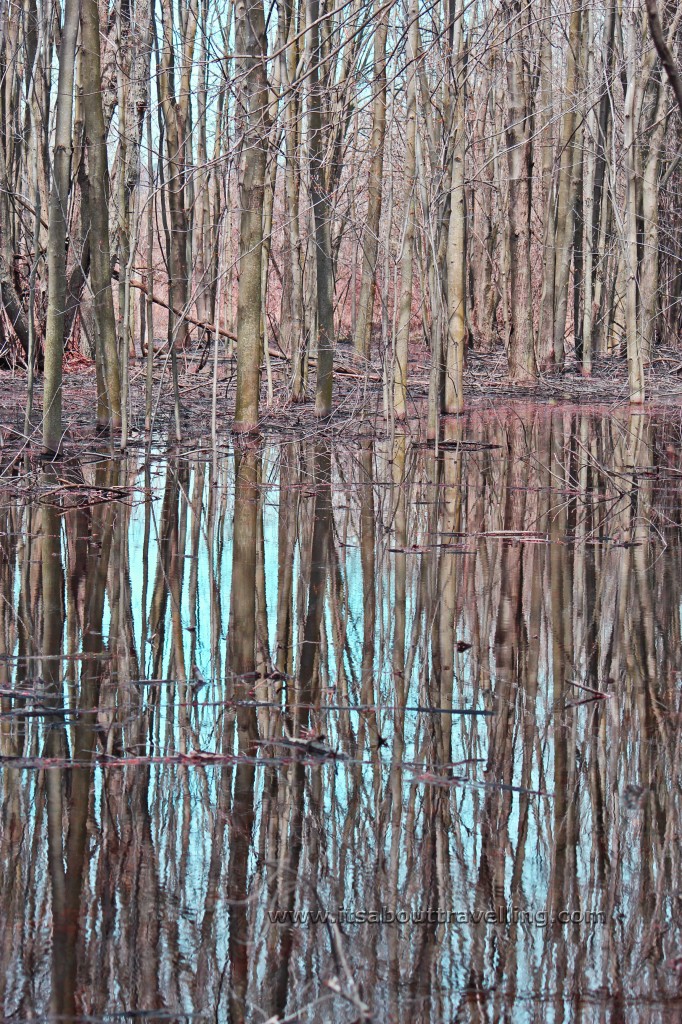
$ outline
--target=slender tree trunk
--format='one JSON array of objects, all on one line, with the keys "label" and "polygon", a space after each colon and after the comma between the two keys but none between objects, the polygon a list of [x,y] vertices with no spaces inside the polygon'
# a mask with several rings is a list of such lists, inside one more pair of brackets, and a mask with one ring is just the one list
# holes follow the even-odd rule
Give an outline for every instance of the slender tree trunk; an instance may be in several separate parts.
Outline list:
[{"label": "slender tree trunk", "polygon": [[471,258],[472,297],[475,345],[479,351],[491,351],[496,335],[495,319],[498,302],[498,288],[493,276],[493,270],[497,245],[497,229],[493,204],[494,190],[494,161],[490,159],[486,146],[486,130],[492,122],[490,111],[492,100],[492,78],[489,69],[481,82],[481,93],[489,99],[481,105],[482,109],[476,123],[474,153],[476,179],[483,183],[480,191],[472,188],[472,219]]},{"label": "slender tree trunk", "polygon": [[[146,281],[147,291],[145,311],[147,344],[146,359],[145,404],[145,431],[150,434],[152,427],[152,409],[154,354],[154,319],[152,298],[154,286],[154,219],[155,205],[151,113],[150,105],[146,112],[147,173],[148,181],[147,210],[146,223],[147,245]],[[154,28],[150,25],[150,39]]]},{"label": "slender tree trunk", "polygon": [[614,43],[616,19],[616,5],[611,1],[607,7],[603,35],[602,73],[605,86],[602,90],[599,106],[595,144],[596,148],[594,179],[594,211],[592,244],[593,254],[592,349],[599,357],[605,354],[607,332],[603,322],[596,319],[602,309],[607,268],[607,242],[610,236],[612,213],[610,190],[604,187],[609,159],[608,155],[612,130],[612,113],[613,99],[612,88],[615,53]]},{"label": "slender tree trunk", "polygon": [[332,407],[334,327],[334,279],[331,232],[331,209],[328,191],[328,127],[323,121],[324,86],[323,75],[323,49],[319,24],[320,0],[307,0],[311,40],[312,67],[310,72],[309,121],[310,185],[314,216],[317,292],[317,375],[315,412],[318,417],[329,417]]},{"label": "slender tree trunk", "polygon": [[448,231],[447,256],[447,280],[448,326],[446,341],[444,409],[446,413],[460,413],[464,407],[463,389],[464,355],[467,335],[466,316],[466,233],[464,160],[465,156],[464,123],[464,85],[460,84],[457,105],[451,188],[451,207]]},{"label": "slender tree trunk", "polygon": [[66,0],[60,48],[56,108],[55,141],[53,155],[53,177],[49,208],[48,263],[49,286],[47,323],[45,346],[45,368],[43,416],[43,445],[46,450],[55,453],[59,452],[62,436],[62,365],[64,346],[64,313],[66,301],[66,215],[71,173],[74,69],[76,43],[80,13],[79,0]]},{"label": "slender tree trunk", "polygon": [[465,189],[466,68],[463,25],[464,0],[456,0],[453,7],[454,23],[450,32],[450,74],[444,81],[444,108],[451,123],[452,153],[450,172],[450,208],[447,223],[443,223],[443,232],[447,231],[445,259],[447,288],[446,292],[447,318],[444,334],[444,372],[443,407],[446,414],[459,413],[463,408],[463,380],[464,358],[467,335],[467,243]]},{"label": "slender tree trunk", "polygon": [[[300,198],[301,170],[299,156],[301,99],[296,80],[299,50],[296,19],[292,16],[290,20],[288,46],[283,58],[283,81],[287,92],[284,105],[284,129],[286,164],[285,169],[285,199],[287,216],[285,222],[288,256],[284,271],[285,282],[282,299],[282,331],[284,351],[291,356],[291,396],[294,403],[305,400],[304,381],[304,365],[306,341],[303,295],[303,268],[300,217]],[[305,21],[305,4],[299,11],[301,21]]]},{"label": "slender tree trunk", "polygon": [[583,138],[582,130],[578,129],[576,133],[576,142],[574,148],[573,175],[573,201],[574,205],[572,231],[573,229],[572,247],[573,269],[573,329],[576,360],[582,365],[583,355],[583,324],[581,303],[583,298],[583,269],[584,261],[583,238],[583,201],[584,179]]},{"label": "slender tree trunk", "polygon": [[[214,308],[215,281],[209,279],[209,273],[212,269],[211,248],[209,239],[211,214],[209,185],[211,172],[208,168],[207,145],[207,81],[208,67],[207,54],[208,32],[208,0],[201,0],[200,6],[199,57],[197,100],[197,192],[194,210],[194,228],[193,250],[195,254],[194,274],[195,278],[197,316],[199,320],[208,323],[213,321],[212,312]],[[209,340],[208,331],[205,338],[208,345]]]},{"label": "slender tree trunk", "polygon": [[[584,287],[582,337],[583,350],[582,363],[582,374],[587,377],[591,376],[593,359],[593,265],[595,208],[594,195],[598,123],[596,106],[592,105],[589,110],[584,128],[584,144],[585,161],[583,191],[583,219]],[[587,82],[592,84],[594,73],[594,12],[589,6],[586,11],[587,61],[586,74]]]},{"label": "slender tree trunk", "polygon": [[268,95],[265,63],[266,43],[263,0],[247,0],[236,7],[236,29],[237,51],[242,57],[244,128],[241,185],[240,249],[237,327],[237,389],[233,430],[240,432],[256,432],[258,425],[262,347],[261,323],[262,291],[263,205],[268,133],[267,128]]},{"label": "slender tree trunk", "polygon": [[551,0],[543,0],[543,22],[541,26],[540,69],[540,118],[542,126],[540,141],[542,149],[541,160],[541,170],[545,219],[543,235],[543,284],[540,305],[540,312],[536,350],[540,367],[544,369],[554,364],[553,326],[554,322],[554,291],[556,264],[555,234],[556,228],[555,209],[553,124],[554,116],[553,98],[552,23]]},{"label": "slender tree trunk", "polygon": [[370,143],[371,160],[369,176],[367,218],[363,235],[363,263],[357,322],[355,332],[355,352],[366,359],[370,354],[374,304],[374,296],[382,203],[383,169],[386,123],[386,43],[388,27],[388,7],[384,6],[375,29],[374,42],[374,93],[372,131]]},{"label": "slender tree trunk", "polygon": [[[395,342],[394,403],[394,412],[397,419],[405,419],[407,411],[408,346],[412,306],[413,280],[413,257],[416,211],[416,131],[417,109],[417,70],[416,65],[419,34],[419,10],[417,0],[410,0],[407,53],[407,83],[406,144],[403,176],[406,201],[406,216],[400,270],[400,292],[398,304],[398,319]],[[431,345],[435,344],[432,336]]]},{"label": "slender tree trunk", "polygon": [[647,156],[644,160],[642,179],[642,197],[643,247],[640,273],[641,311],[641,334],[644,362],[650,362],[654,345],[659,335],[660,307],[659,284],[659,180],[661,157],[667,124],[665,89],[658,83],[652,113],[652,127],[649,135]]},{"label": "slender tree trunk", "polygon": [[637,169],[636,165],[635,100],[637,93],[636,62],[636,12],[634,7],[626,13],[627,21],[624,41],[627,79],[627,91],[625,99],[624,138],[626,183],[624,256],[626,277],[625,313],[626,323],[627,355],[630,401],[636,404],[644,402],[644,376],[642,342],[637,312],[638,292],[637,194]]},{"label": "slender tree trunk", "polygon": [[508,352],[509,377],[516,382],[534,380],[536,376],[533,334],[530,252],[531,170],[530,118],[527,106],[524,76],[524,49],[527,43],[526,20],[529,8],[526,0],[513,0],[507,7],[507,60],[508,118],[507,135],[509,183],[510,265],[509,281],[510,289],[511,327]]},{"label": "slender tree trunk", "polygon": [[572,10],[569,31],[565,100],[566,107],[563,117],[561,137],[561,157],[558,186],[556,228],[555,309],[553,329],[555,363],[560,368],[564,362],[564,341],[568,304],[568,286],[573,250],[573,228],[575,208],[576,168],[576,145],[578,72],[582,51],[582,4],[578,1]]},{"label": "slender tree trunk", "polygon": [[99,427],[119,430],[121,426],[121,397],[119,363],[111,281],[111,266],[109,236],[109,181],[106,132],[102,104],[102,90],[99,13],[97,0],[82,0],[81,15],[82,44],[84,53],[82,67],[83,101],[88,170],[90,213],[91,257],[90,278],[94,303],[97,336],[96,340],[106,392],[98,395],[97,421]]},{"label": "slender tree trunk", "polygon": [[[197,0],[191,0],[185,10],[182,62],[178,95],[175,90],[175,58],[173,0],[161,0],[162,45],[159,60],[158,89],[164,122],[167,159],[167,189],[170,218],[170,306],[182,313],[186,312],[189,301],[188,245],[190,237],[190,229],[186,203],[186,179],[187,133],[191,90],[192,58],[198,18]],[[171,342],[175,349],[185,347],[189,333],[188,324],[181,315],[178,323],[171,323]]]},{"label": "slender tree trunk", "polygon": [[[668,123],[666,91],[662,82],[656,81],[654,85],[649,126],[648,152],[644,161],[642,177],[642,198],[643,246],[641,272],[641,327],[644,361],[651,360],[653,347],[660,333],[661,313],[659,270],[660,259],[659,214],[660,191],[659,180],[661,160]],[[667,39],[664,40],[654,3],[647,2],[649,22],[657,51],[667,73],[672,61],[669,48],[677,33],[682,19],[682,8],[678,6],[677,11],[669,27]],[[682,80],[673,63],[673,75],[670,81],[676,93],[676,81],[681,95],[678,100],[682,114]]]}]

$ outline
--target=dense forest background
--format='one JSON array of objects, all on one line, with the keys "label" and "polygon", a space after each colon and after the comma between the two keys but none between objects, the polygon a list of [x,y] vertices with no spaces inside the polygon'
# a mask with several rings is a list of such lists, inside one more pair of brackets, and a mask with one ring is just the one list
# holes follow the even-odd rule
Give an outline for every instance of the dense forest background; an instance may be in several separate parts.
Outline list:
[{"label": "dense forest background", "polygon": [[462,409],[465,353],[504,352],[510,381],[524,384],[575,359],[586,377],[597,361],[626,355],[630,401],[645,399],[645,367],[678,340],[682,307],[681,220],[682,84],[678,71],[682,10],[674,1],[456,0],[363,3],[359,0],[188,0],[63,0],[0,0],[0,356],[6,365],[28,367],[27,423],[32,419],[34,379],[41,380],[43,443],[56,452],[63,436],[62,379],[64,349],[90,356],[96,365],[98,425],[126,433],[131,357],[147,358],[147,422],[151,421],[155,357],[168,361],[177,399],[177,353],[193,348],[215,362],[236,357],[234,428],[251,432],[272,392],[273,359],[284,365],[291,400],[313,398],[320,418],[331,413],[337,366],[381,379],[386,402],[397,419],[408,415],[411,356],[418,351],[429,366],[428,430],[435,434],[440,414]]}]

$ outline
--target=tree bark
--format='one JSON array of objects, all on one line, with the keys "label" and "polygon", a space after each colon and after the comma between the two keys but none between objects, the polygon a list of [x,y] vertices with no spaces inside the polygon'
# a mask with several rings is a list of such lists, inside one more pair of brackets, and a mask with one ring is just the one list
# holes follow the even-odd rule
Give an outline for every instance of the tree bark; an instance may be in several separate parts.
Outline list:
[{"label": "tree bark", "polygon": [[[582,374],[587,377],[591,376],[593,360],[593,271],[595,210],[594,193],[596,166],[597,140],[598,123],[596,106],[590,106],[584,127],[583,144],[585,159],[583,190],[583,222],[584,288],[582,330]],[[589,7],[584,14],[587,20],[585,32],[587,52],[587,63],[586,74],[588,83],[592,82],[594,71],[594,11]]]},{"label": "tree bark", "polygon": [[[197,0],[190,0],[187,7],[183,38],[182,66],[178,96],[175,90],[175,56],[173,10],[173,0],[161,0],[162,43],[158,81],[159,96],[164,119],[167,160],[167,188],[170,219],[170,306],[186,313],[189,301],[189,278],[187,254],[189,233],[189,220],[186,207],[186,162],[187,142],[186,137],[191,89],[191,78],[194,44],[198,19]],[[173,326],[173,341],[176,348],[184,348],[188,339],[188,325],[183,315]]]},{"label": "tree bark", "polygon": [[239,0],[236,6],[236,29],[237,51],[242,57],[244,127],[240,201],[241,206],[237,338],[237,383],[235,413],[233,429],[238,432],[256,432],[258,425],[262,347],[261,323],[262,291],[263,205],[268,133],[267,128],[268,95],[265,63],[266,45],[264,10],[262,0]]},{"label": "tree bark", "polygon": [[561,139],[561,157],[557,201],[556,234],[556,259],[554,297],[555,304],[553,327],[554,359],[558,367],[563,367],[565,351],[564,341],[568,304],[568,286],[573,250],[573,232],[576,186],[576,131],[578,118],[577,99],[579,64],[582,52],[582,4],[577,2],[572,11],[569,32],[565,102],[568,106],[563,115]]},{"label": "tree bark", "polygon": [[53,155],[53,178],[49,204],[48,261],[49,293],[45,347],[43,421],[43,445],[48,452],[56,453],[60,450],[62,435],[62,370],[67,282],[66,271],[66,217],[71,175],[73,105],[73,89],[75,69],[75,53],[80,13],[78,0],[66,0],[60,49],[56,109],[55,139]]},{"label": "tree bark", "polygon": [[514,381],[530,381],[536,378],[536,364],[534,355],[530,255],[531,173],[530,160],[531,156],[530,123],[524,79],[524,52],[527,41],[525,26],[528,10],[527,0],[512,0],[507,6],[507,77],[508,99],[507,150],[509,179],[510,268],[509,278],[510,286],[509,302],[511,311],[511,325],[508,353],[509,376]]},{"label": "tree bark", "polygon": [[541,109],[540,116],[542,128],[540,137],[541,151],[541,176],[543,187],[544,214],[545,220],[543,232],[543,279],[536,351],[540,368],[546,368],[554,364],[554,345],[553,336],[556,260],[556,223],[555,210],[556,196],[554,183],[553,96],[553,68],[551,35],[552,25],[551,0],[543,0],[543,22],[540,29],[542,34],[540,53],[540,97]]},{"label": "tree bark", "polygon": [[361,284],[355,338],[355,352],[366,359],[370,353],[378,247],[381,218],[383,166],[386,123],[386,43],[388,27],[388,7],[384,5],[374,34],[374,93],[372,130],[370,144],[371,160],[369,176],[367,217],[362,244],[363,260]]},{"label": "tree bark", "polygon": [[400,268],[400,292],[398,308],[398,320],[395,342],[394,392],[394,411],[396,419],[403,420],[407,415],[407,401],[408,351],[413,289],[413,256],[416,210],[416,130],[417,108],[417,71],[416,66],[419,32],[419,9],[416,0],[411,1],[409,11],[407,58],[407,98],[406,121],[406,144],[404,166],[404,184],[407,207]]},{"label": "tree bark", "polygon": [[324,85],[322,78],[324,49],[320,33],[320,0],[308,0],[308,17],[311,34],[311,60],[309,103],[309,148],[311,197],[314,215],[317,292],[317,370],[315,415],[321,418],[329,416],[332,408],[334,325],[334,280],[331,229],[331,209],[326,180],[327,161],[326,157],[328,126],[323,124]]},{"label": "tree bark", "polygon": [[464,406],[463,382],[464,355],[467,335],[466,314],[466,236],[465,189],[464,84],[458,84],[459,94],[456,109],[455,141],[452,165],[451,202],[447,249],[447,281],[448,327],[446,339],[444,411],[449,414],[461,412]]},{"label": "tree bark", "polygon": [[83,50],[82,79],[90,206],[91,263],[90,278],[93,295],[97,330],[96,348],[101,366],[105,392],[99,387],[97,414],[98,427],[119,430],[121,425],[121,398],[119,364],[111,280],[111,266],[109,236],[109,177],[107,157],[107,143],[102,101],[102,90],[99,13],[97,0],[82,0],[81,25]]},{"label": "tree bark", "polygon": [[644,400],[644,377],[642,343],[637,312],[638,289],[637,191],[636,143],[635,130],[635,99],[637,92],[636,63],[636,13],[633,7],[627,14],[627,26],[624,39],[627,81],[627,91],[625,99],[624,136],[626,187],[625,216],[625,236],[623,244],[626,278],[625,309],[628,371],[630,398],[631,403],[640,405]]}]

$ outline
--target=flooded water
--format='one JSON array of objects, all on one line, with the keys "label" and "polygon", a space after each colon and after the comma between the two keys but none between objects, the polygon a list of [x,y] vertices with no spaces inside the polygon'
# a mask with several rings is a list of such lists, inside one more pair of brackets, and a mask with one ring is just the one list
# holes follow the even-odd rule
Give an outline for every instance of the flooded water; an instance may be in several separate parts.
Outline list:
[{"label": "flooded water", "polygon": [[272,438],[258,448],[224,449],[217,458],[199,446],[175,456],[114,460],[91,452],[74,466],[44,469],[31,486],[20,478],[0,494],[0,1015],[13,1022],[41,1019],[252,1021],[673,1021],[682,1013],[681,798],[682,431],[679,410],[650,415],[519,407],[470,414],[436,451],[403,435],[342,444]]}]

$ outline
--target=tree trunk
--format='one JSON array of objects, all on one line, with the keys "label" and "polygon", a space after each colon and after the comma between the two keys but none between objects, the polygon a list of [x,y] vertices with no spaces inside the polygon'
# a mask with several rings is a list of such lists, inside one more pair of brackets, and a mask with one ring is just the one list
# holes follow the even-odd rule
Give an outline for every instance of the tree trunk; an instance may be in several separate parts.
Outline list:
[{"label": "tree trunk", "polygon": [[553,94],[553,69],[551,36],[552,26],[551,0],[543,0],[543,23],[540,29],[542,36],[540,52],[540,95],[542,128],[540,137],[541,149],[541,173],[545,220],[543,234],[543,278],[536,350],[540,367],[544,369],[554,364],[554,345],[553,338],[556,260],[555,234],[556,230],[555,205],[556,197],[554,185]]},{"label": "tree trunk", "polygon": [[[583,272],[584,289],[582,331],[582,372],[585,377],[591,376],[593,359],[593,265],[594,243],[595,200],[594,191],[595,179],[598,123],[596,106],[592,105],[589,110],[584,128],[583,145],[585,156],[583,191],[583,255],[584,259]],[[586,11],[587,62],[586,75],[588,83],[592,83],[594,72],[594,11],[589,7]]]},{"label": "tree trunk", "polygon": [[[164,119],[167,160],[167,188],[170,219],[170,306],[184,314],[189,302],[189,278],[187,252],[190,230],[186,204],[186,164],[187,142],[186,137],[191,89],[192,58],[197,24],[197,0],[190,0],[186,10],[186,22],[183,34],[183,57],[178,96],[175,92],[175,58],[173,8],[173,0],[161,0],[162,47],[160,55],[158,81],[159,97]],[[187,343],[189,331],[187,322],[180,316],[179,322],[173,325],[171,340],[175,348],[183,348]]]},{"label": "tree trunk", "polygon": [[406,200],[406,217],[400,266],[400,290],[395,347],[394,392],[394,414],[400,421],[406,417],[407,404],[408,349],[412,302],[413,280],[413,256],[416,210],[416,130],[417,108],[417,74],[416,63],[418,46],[419,26],[418,22],[419,10],[416,0],[412,0],[409,10],[409,19],[407,53],[407,98],[406,121],[406,145],[404,165],[404,185]]},{"label": "tree trunk", "polygon": [[665,89],[657,82],[656,99],[652,111],[652,125],[648,142],[648,152],[644,162],[642,178],[642,217],[644,233],[640,274],[641,314],[641,332],[644,362],[650,362],[654,345],[659,335],[660,300],[659,295],[659,178],[661,157],[667,124]]},{"label": "tree trunk", "polygon": [[452,165],[451,202],[447,249],[447,283],[448,327],[446,339],[444,411],[449,414],[461,412],[464,406],[463,393],[463,378],[464,356],[467,335],[466,316],[466,236],[464,159],[465,155],[464,85],[459,83],[456,110],[455,140]]},{"label": "tree trunk", "polygon": [[355,333],[355,352],[366,359],[370,355],[373,318],[375,282],[382,203],[382,188],[384,149],[386,124],[386,44],[388,25],[388,7],[384,6],[375,30],[374,41],[374,94],[372,131],[370,143],[371,161],[369,176],[367,217],[363,238],[363,263],[357,323]]},{"label": "tree trunk", "polygon": [[49,280],[47,307],[47,328],[45,336],[45,374],[43,408],[43,445],[47,452],[58,453],[61,442],[61,365],[63,351],[67,289],[67,207],[71,182],[74,75],[76,56],[76,43],[80,13],[78,0],[67,0],[63,14],[63,24],[59,49],[59,75],[57,84],[56,115],[52,164],[52,187],[50,192],[49,223],[47,245],[47,269]]},{"label": "tree trunk", "polygon": [[564,341],[568,304],[568,285],[573,249],[573,228],[575,208],[576,180],[576,145],[578,70],[582,52],[582,4],[578,2],[572,11],[569,30],[565,103],[567,107],[563,115],[561,139],[561,157],[558,188],[556,227],[556,262],[554,295],[555,303],[553,330],[555,364],[560,368],[564,362]]},{"label": "tree trunk", "polygon": [[262,343],[261,337],[263,217],[264,183],[267,154],[267,119],[268,97],[265,61],[266,42],[263,0],[240,0],[236,7],[236,38],[243,79],[243,108],[245,117],[240,195],[241,214],[237,330],[237,387],[233,430],[240,432],[255,432],[258,428]]},{"label": "tree trunk", "polygon": [[308,0],[308,17],[311,34],[311,60],[309,103],[309,148],[311,197],[314,215],[317,283],[317,373],[315,414],[319,417],[329,417],[332,407],[334,324],[334,289],[331,232],[331,208],[327,187],[326,172],[328,165],[326,154],[329,129],[323,123],[324,85],[322,77],[323,48],[320,37],[320,0]]},{"label": "tree trunk", "polygon": [[536,378],[536,364],[534,355],[530,255],[530,198],[531,167],[530,119],[525,97],[524,68],[524,50],[527,43],[527,34],[524,30],[528,11],[527,0],[515,0],[507,6],[507,76],[508,98],[507,152],[509,177],[510,271],[509,275],[510,291],[511,327],[508,352],[509,377],[514,381],[530,381]]},{"label": "tree trunk", "polygon": [[98,397],[97,421],[99,427],[119,430],[121,425],[121,398],[119,364],[111,280],[111,268],[108,213],[109,209],[109,178],[107,156],[107,143],[102,101],[99,12],[97,0],[82,0],[81,19],[82,42],[84,54],[82,67],[83,101],[89,184],[91,257],[90,278],[94,302],[97,335],[96,344],[105,390],[104,395],[100,387]]},{"label": "tree trunk", "polygon": [[638,404],[644,402],[644,376],[642,342],[637,313],[638,270],[637,215],[637,170],[636,166],[635,99],[637,92],[636,63],[636,12],[633,6],[627,13],[627,26],[624,39],[627,81],[627,91],[625,99],[624,136],[626,187],[625,216],[625,236],[623,244],[626,278],[625,309],[628,371],[630,398],[631,403]]}]

